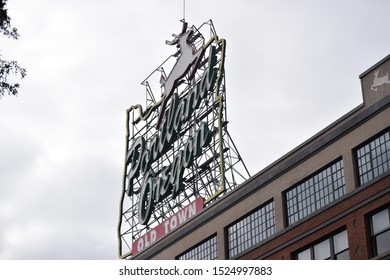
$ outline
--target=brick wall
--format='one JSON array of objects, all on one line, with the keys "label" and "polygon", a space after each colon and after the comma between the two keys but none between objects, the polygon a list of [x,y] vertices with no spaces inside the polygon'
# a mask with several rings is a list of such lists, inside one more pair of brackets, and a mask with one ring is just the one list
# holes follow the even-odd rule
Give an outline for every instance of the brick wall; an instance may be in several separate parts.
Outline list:
[{"label": "brick wall", "polygon": [[370,245],[369,224],[366,220],[366,215],[382,206],[390,203],[390,175],[389,175],[368,186],[362,186],[319,213],[287,228],[275,236],[251,251],[241,256],[240,259],[290,259],[294,257],[293,253],[301,249],[342,228],[347,228],[350,253],[350,259],[368,259],[372,257],[372,250]]}]

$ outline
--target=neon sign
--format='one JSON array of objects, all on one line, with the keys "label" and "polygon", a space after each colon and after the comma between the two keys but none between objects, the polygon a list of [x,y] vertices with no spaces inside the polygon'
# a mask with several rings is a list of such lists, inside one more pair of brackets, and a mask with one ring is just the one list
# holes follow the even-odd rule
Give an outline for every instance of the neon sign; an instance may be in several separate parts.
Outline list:
[{"label": "neon sign", "polygon": [[134,195],[133,189],[134,181],[141,174],[143,178],[140,197],[139,214],[138,218],[141,224],[145,225],[149,220],[151,213],[154,208],[154,204],[171,195],[173,200],[185,187],[182,178],[184,170],[192,165],[194,158],[199,157],[202,153],[202,149],[208,145],[212,136],[210,131],[206,122],[201,122],[199,128],[185,144],[183,149],[174,156],[172,164],[163,168],[160,177],[155,178],[150,170],[150,166],[163,154],[165,153],[177,138],[181,130],[181,126],[190,119],[194,110],[198,109],[201,101],[214,88],[217,72],[214,68],[216,63],[215,54],[215,48],[212,46],[209,58],[209,65],[208,70],[202,78],[188,94],[180,100],[177,92],[171,101],[171,105],[165,113],[159,133],[155,135],[151,138],[149,150],[146,146],[146,142],[144,136],[139,136],[127,153],[126,165],[129,165],[129,181],[128,196]]},{"label": "neon sign", "polygon": [[[118,226],[119,254],[121,258],[134,256],[189,219],[194,217],[203,207],[212,203],[218,197],[235,188],[241,182],[248,178],[249,174],[238,153],[227,131],[224,72],[226,41],[217,37],[211,20],[198,28],[192,27],[188,29],[188,25],[184,21],[181,33],[175,36],[174,41],[167,41],[167,45],[177,45],[178,51],[161,65],[142,83],[146,87],[147,99],[146,111],[138,104],[130,107],[127,111],[126,130],[126,152],[119,222]],[[153,91],[159,86],[151,86],[159,74],[161,99],[157,102]],[[209,39],[204,38],[200,29],[209,27],[211,35]],[[174,62],[172,67],[165,66],[169,59]],[[165,74],[165,69],[170,69],[169,74]],[[244,171],[238,172],[241,166]]]}]

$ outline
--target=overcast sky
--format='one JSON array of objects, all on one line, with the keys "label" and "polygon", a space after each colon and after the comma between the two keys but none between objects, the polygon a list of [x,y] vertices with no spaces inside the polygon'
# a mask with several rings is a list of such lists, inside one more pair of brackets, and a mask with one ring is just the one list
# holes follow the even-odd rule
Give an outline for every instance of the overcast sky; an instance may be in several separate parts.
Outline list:
[{"label": "overcast sky", "polygon": [[[27,78],[22,81],[18,97],[6,96],[0,99],[0,259],[117,259],[117,227],[125,148],[125,113],[127,108],[136,103],[144,104],[145,92],[141,82],[175,50],[164,42],[180,32],[183,15],[183,0],[144,0],[140,1],[114,0],[9,0],[8,7],[13,26],[17,27],[21,36],[17,41],[2,37],[0,44],[3,58],[14,59],[27,69]],[[186,0],[185,19],[192,25],[198,26],[209,19],[213,20],[218,35],[227,40],[226,77],[229,131],[248,168],[253,175],[358,105],[362,102],[359,75],[390,53],[390,0],[326,0],[321,1],[259,0]]]}]

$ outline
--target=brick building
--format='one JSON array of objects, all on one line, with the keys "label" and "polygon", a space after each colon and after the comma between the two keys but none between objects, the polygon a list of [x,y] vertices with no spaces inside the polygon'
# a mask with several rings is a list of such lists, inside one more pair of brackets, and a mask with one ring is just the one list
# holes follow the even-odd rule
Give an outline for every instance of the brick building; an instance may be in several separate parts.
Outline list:
[{"label": "brick building", "polygon": [[132,259],[390,259],[390,80],[388,74],[390,70],[390,55],[360,75],[363,97],[363,103],[263,170],[254,175],[240,186],[178,228],[174,231],[137,255]]}]

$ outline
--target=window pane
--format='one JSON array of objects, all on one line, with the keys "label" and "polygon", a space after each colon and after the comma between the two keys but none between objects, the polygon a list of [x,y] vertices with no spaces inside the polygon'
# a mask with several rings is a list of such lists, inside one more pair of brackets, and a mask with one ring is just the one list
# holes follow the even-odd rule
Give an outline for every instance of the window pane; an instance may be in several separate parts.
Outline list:
[{"label": "window pane", "polygon": [[311,260],[311,257],[310,248],[306,250],[301,252],[301,253],[298,254],[298,260]]},{"label": "window pane", "polygon": [[306,180],[291,189],[285,193],[288,220],[289,226],[301,219],[302,219],[337,199],[345,194],[345,185],[343,163],[341,159],[328,167],[314,174]]},{"label": "window pane", "polygon": [[381,234],[376,237],[377,253],[378,255],[382,253],[386,252],[390,250],[390,230],[387,231]]},{"label": "window pane", "polygon": [[178,257],[179,260],[214,260],[218,258],[217,245],[217,237],[215,236],[200,244],[191,250],[183,254]]},{"label": "window pane", "polygon": [[228,233],[227,240],[228,238],[229,257],[231,258],[244,251],[254,246],[263,240],[275,233],[275,214],[274,203],[273,201],[260,208],[256,211],[243,218],[228,228]]},{"label": "window pane", "polygon": [[329,239],[326,240],[314,246],[314,251],[315,259],[326,259],[330,258],[331,254],[330,253],[330,244]]},{"label": "window pane", "polygon": [[379,232],[387,228],[389,228],[390,224],[389,217],[389,213],[388,209],[386,209],[372,216],[373,232],[374,236],[375,235]]},{"label": "window pane", "polygon": [[390,145],[390,132],[389,130],[356,151],[358,167],[360,182],[360,186],[370,181],[376,177],[386,172],[390,169],[390,158],[386,155],[389,153]]},{"label": "window pane", "polygon": [[334,236],[334,249],[336,254],[337,254],[342,251],[348,248],[348,241],[347,232],[346,230]]},{"label": "window pane", "polygon": [[337,260],[346,260],[350,259],[349,252],[348,241],[347,230],[338,233],[334,235],[329,236],[326,240],[324,240],[319,243],[317,242],[311,245],[311,247],[295,255],[298,260],[305,260],[309,259],[322,260],[328,259]]},{"label": "window pane", "polygon": [[342,252],[338,254],[337,254],[335,259],[340,260],[349,260],[350,258],[349,254],[349,250],[347,250]]}]

